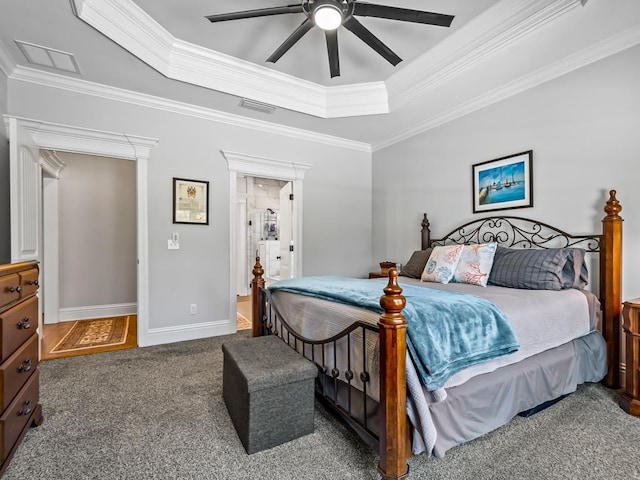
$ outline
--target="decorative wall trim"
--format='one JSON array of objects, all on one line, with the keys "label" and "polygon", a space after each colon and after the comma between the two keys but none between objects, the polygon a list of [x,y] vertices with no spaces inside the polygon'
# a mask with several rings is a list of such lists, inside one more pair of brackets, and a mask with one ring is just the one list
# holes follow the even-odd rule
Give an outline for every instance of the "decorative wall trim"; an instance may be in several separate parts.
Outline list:
[{"label": "decorative wall trim", "polygon": [[547,82],[573,71],[640,44],[640,25],[623,31],[618,34],[540,69],[458,105],[444,112],[429,118],[404,131],[400,134],[390,137],[381,142],[372,145],[372,150],[377,151],[452,121]]},{"label": "decorative wall trim", "polygon": [[0,41],[0,70],[5,76],[9,77],[11,73],[17,67],[12,57],[9,53],[4,45]]},{"label": "decorative wall trim", "polygon": [[294,230],[292,239],[295,246],[293,265],[293,277],[301,276],[303,271],[303,179],[306,172],[312,165],[299,162],[278,160],[222,150],[222,154],[227,161],[229,172],[229,197],[230,267],[229,291],[230,305],[229,318],[235,318],[237,311],[237,248],[236,228],[237,218],[237,179],[239,174],[283,180],[293,181],[293,194],[295,199],[293,217]]},{"label": "decorative wall trim", "polygon": [[288,126],[284,126],[260,120],[251,119],[238,115],[227,113],[212,109],[108,86],[25,67],[17,67],[9,78],[16,80],[53,88],[57,88],[75,93],[94,96],[100,98],[117,101],[167,112],[179,114],[268,133],[332,146],[371,153],[371,148],[369,144],[323,134]]},{"label": "decorative wall trim", "polygon": [[44,173],[53,178],[58,179],[62,170],[67,166],[58,156],[55,151],[45,150],[40,150],[40,164],[42,168]]},{"label": "decorative wall trim", "polygon": [[404,66],[385,81],[334,87],[327,87],[301,79],[197,45],[176,38],[131,0],[72,0],[77,16],[157,70],[167,77],[245,98],[251,98],[265,103],[324,118],[334,118],[389,113],[391,103],[394,109],[425,95],[428,91],[475,66],[479,62],[497,52],[508,48],[525,35],[545,25],[582,4],[581,0],[512,0],[499,2],[465,25],[453,36],[446,39],[417,59]]},{"label": "decorative wall trim", "polygon": [[376,95],[345,95],[339,87],[335,90],[342,98],[338,101],[328,101],[330,90],[323,86],[190,43],[174,37],[144,11],[130,0],[73,0],[78,17],[167,77],[234,95],[253,99],[273,105],[324,118],[331,118],[352,115],[368,115],[388,112],[386,88],[383,82],[362,85],[362,90],[375,91]]},{"label": "decorative wall trim", "polygon": [[459,29],[454,36],[448,37],[435,48],[428,51],[418,59],[392,75],[386,82],[388,88],[393,110],[401,106],[415,101],[436,87],[469,70],[486,58],[510,47],[522,37],[546,25],[550,22],[580,5],[580,0],[544,0],[533,2],[529,0],[513,0],[506,2],[499,2]]},{"label": "decorative wall trim", "polygon": [[236,322],[227,320],[216,321],[170,327],[150,329],[148,332],[149,345],[157,345],[212,337],[216,336],[232,334],[236,332]]},{"label": "decorative wall trim", "polygon": [[137,303],[124,303],[122,304],[118,304],[61,308],[59,310],[59,322],[72,321],[87,319],[102,318],[127,315],[133,315],[137,314]]},{"label": "decorative wall trim", "polygon": [[158,143],[157,139],[126,134],[107,132],[58,124],[49,123],[20,117],[14,117],[19,119],[22,125],[41,149],[64,151],[93,155],[114,157],[133,160],[138,159],[148,159],[152,148]]},{"label": "decorative wall trim", "polygon": [[149,293],[148,240],[148,163],[151,148],[157,144],[158,140],[152,138],[94,130],[4,115],[7,126],[12,121],[19,123],[30,135],[40,149],[62,150],[70,152],[121,158],[136,161],[137,217],[137,251],[138,263],[137,286],[138,346],[148,346],[149,312]]},{"label": "decorative wall trim", "polygon": [[291,181],[299,180],[303,180],[306,172],[313,165],[300,162],[292,162],[261,157],[222,150],[221,153],[227,161],[229,171],[233,171],[238,173],[249,174],[257,177],[272,178]]}]

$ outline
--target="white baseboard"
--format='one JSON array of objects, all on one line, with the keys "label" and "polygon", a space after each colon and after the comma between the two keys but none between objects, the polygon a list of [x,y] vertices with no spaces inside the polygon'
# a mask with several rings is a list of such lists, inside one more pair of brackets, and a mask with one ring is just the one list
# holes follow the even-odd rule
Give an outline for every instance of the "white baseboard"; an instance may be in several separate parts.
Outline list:
[{"label": "white baseboard", "polygon": [[164,344],[176,342],[192,340],[236,333],[236,321],[231,322],[229,319],[216,321],[170,327],[149,329],[147,332],[139,332],[138,339],[138,344],[140,347]]},{"label": "white baseboard", "polygon": [[59,309],[59,322],[88,319],[137,314],[137,303],[124,303],[122,304],[103,305],[93,306],[88,306],[64,308]]}]

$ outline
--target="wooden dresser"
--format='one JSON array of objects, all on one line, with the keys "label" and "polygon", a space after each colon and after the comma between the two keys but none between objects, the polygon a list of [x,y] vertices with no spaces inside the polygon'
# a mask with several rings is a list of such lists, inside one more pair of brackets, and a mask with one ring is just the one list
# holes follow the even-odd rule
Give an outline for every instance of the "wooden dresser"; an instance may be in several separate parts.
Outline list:
[{"label": "wooden dresser", "polygon": [[40,425],[43,421],[42,410],[39,400],[38,349],[38,299],[37,295],[39,270],[36,262],[14,263],[0,266],[0,406],[2,413],[0,417],[0,456],[1,462],[0,477],[4,472],[29,427]]},{"label": "wooden dresser", "polygon": [[627,412],[636,416],[640,416],[640,298],[638,298],[623,303],[622,313],[623,321],[623,331],[625,336],[626,378],[626,382],[624,391],[620,399],[620,406]]}]

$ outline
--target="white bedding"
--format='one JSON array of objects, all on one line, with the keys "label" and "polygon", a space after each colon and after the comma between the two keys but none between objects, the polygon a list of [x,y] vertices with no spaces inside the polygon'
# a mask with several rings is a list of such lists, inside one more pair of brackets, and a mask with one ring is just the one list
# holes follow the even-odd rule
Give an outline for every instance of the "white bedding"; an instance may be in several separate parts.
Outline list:
[{"label": "white bedding", "polygon": [[[472,285],[452,283],[448,284],[425,283],[401,276],[400,283],[478,295],[492,302],[500,308],[510,321],[521,348],[512,354],[472,366],[453,375],[446,383],[444,388],[434,392],[428,392],[420,384],[416,373],[408,357],[407,372],[408,413],[414,428],[413,453],[431,452],[437,439],[437,434],[429,408],[429,403],[446,398],[446,389],[461,385],[475,376],[488,373],[584,336],[596,328],[599,309],[597,297],[589,292],[572,289],[559,291],[523,290],[495,286],[481,287]],[[377,325],[379,313],[347,305],[281,291],[272,294],[273,303],[293,329],[309,339],[324,339],[335,335],[357,320]],[[368,390],[369,395],[378,400],[379,385],[377,376],[378,366],[377,335],[371,335],[366,338],[367,351],[367,369],[372,375]],[[332,367],[333,347],[329,347],[329,353],[325,362],[328,367]],[[357,374],[351,384],[357,388],[363,389]],[[381,295],[387,279],[370,280],[379,283]],[[362,336],[358,335],[355,350],[361,351]],[[338,353],[338,363],[344,362],[344,353]]]},{"label": "white bedding", "polygon": [[472,366],[453,375],[445,384],[445,388],[460,385],[474,376],[489,372],[506,365],[512,364],[541,352],[564,344],[574,339],[586,335],[596,327],[596,312],[590,312],[588,300],[598,301],[592,294],[575,289],[558,291],[542,290],[529,290],[525,291],[509,288],[492,286],[484,287],[458,283],[442,284],[432,283],[426,284],[418,280],[401,277],[400,283],[425,286],[436,289],[454,291],[481,296],[498,306],[505,314],[509,320],[520,345],[519,350],[511,354],[486,362]]},{"label": "white bedding", "polygon": [[[589,292],[573,289],[559,291],[539,290],[522,290],[493,286],[483,287],[458,283],[443,284],[422,282],[406,277],[400,277],[400,284],[408,284],[429,288],[461,292],[480,296],[492,302],[502,310],[510,321],[520,345],[519,350],[511,354],[470,367],[457,373],[446,382],[445,388],[460,385],[474,376],[490,372],[500,367],[511,364],[585,335],[596,328],[598,308],[597,298]],[[377,325],[379,317],[378,313],[343,304],[278,291],[273,294],[273,302],[290,324],[294,330],[311,339],[324,339],[336,334],[358,320]],[[370,360],[377,363],[377,340],[373,338],[366,343],[371,350]],[[381,295],[387,279],[372,279],[380,284]]]}]

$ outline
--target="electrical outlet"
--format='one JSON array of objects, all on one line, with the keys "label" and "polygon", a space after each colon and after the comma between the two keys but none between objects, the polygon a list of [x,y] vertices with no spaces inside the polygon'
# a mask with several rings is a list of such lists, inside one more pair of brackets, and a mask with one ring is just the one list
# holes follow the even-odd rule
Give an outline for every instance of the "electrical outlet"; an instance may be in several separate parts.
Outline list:
[{"label": "electrical outlet", "polygon": [[190,304],[190,314],[193,315],[198,313],[197,306],[197,304]]}]

